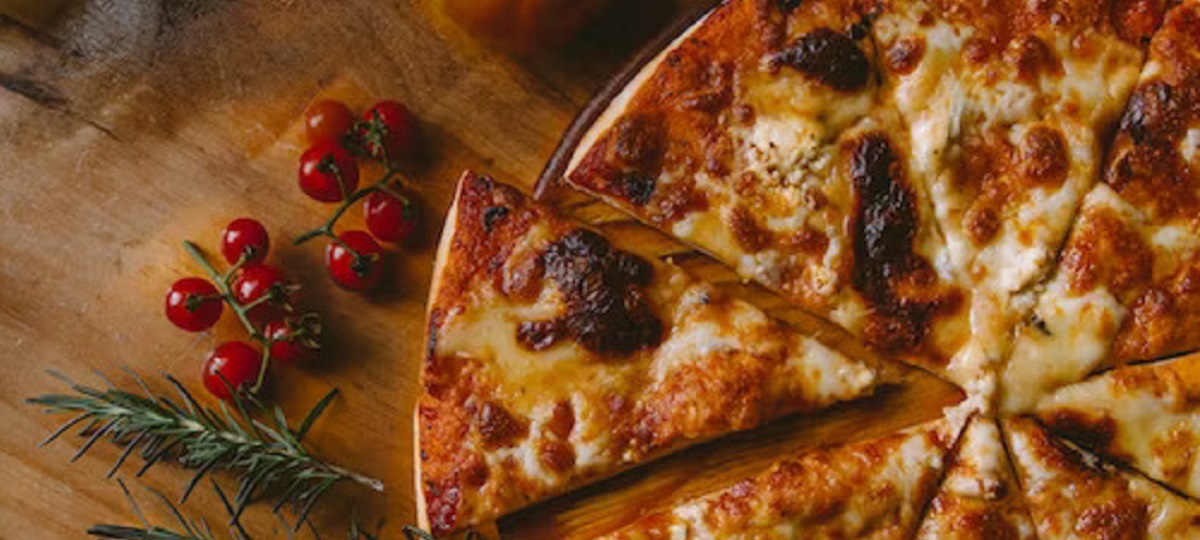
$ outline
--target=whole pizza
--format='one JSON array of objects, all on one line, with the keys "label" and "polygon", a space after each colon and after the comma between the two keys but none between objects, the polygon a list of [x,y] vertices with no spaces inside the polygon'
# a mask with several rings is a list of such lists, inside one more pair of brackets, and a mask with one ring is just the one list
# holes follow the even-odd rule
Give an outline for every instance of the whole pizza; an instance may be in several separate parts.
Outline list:
[{"label": "whole pizza", "polygon": [[564,169],[540,190],[584,193],[712,258],[868,347],[871,359],[845,351],[827,333],[792,325],[676,264],[605,233],[581,205],[540,201],[485,176],[464,174],[442,233],[429,301],[427,343],[415,429],[419,516],[436,535],[463,531],[690,446],[871,395],[884,386],[901,383],[894,360],[959,384],[967,397],[941,418],[877,438],[783,455],[769,468],[724,488],[639,517],[607,535],[612,538],[1063,539],[1200,538],[1200,356],[1184,355],[1200,348],[1200,0],[727,0],[702,15],[645,63],[564,148]]}]

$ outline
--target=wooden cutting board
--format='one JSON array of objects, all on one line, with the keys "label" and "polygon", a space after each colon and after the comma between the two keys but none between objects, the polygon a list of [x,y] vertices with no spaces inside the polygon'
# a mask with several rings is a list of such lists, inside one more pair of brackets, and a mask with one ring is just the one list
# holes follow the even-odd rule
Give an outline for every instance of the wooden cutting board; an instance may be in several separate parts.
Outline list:
[{"label": "wooden cutting board", "polygon": [[[324,538],[341,538],[352,511],[385,538],[401,538],[400,526],[414,521],[411,420],[433,248],[455,178],[467,167],[529,189],[572,117],[623,60],[679,14],[705,2],[652,3],[619,0],[574,43],[538,57],[514,58],[478,44],[416,2],[281,0],[251,3],[228,0],[19,0],[0,6],[0,373],[0,537],[30,539],[77,538],[94,523],[132,523],[134,518],[115,482],[103,478],[119,451],[103,444],[75,463],[68,463],[78,441],[66,438],[40,450],[36,445],[59,421],[22,402],[25,397],[62,389],[44,370],[52,367],[86,383],[100,384],[97,369],[123,385],[130,381],[117,370],[126,365],[147,376],[170,372],[198,389],[202,358],[219,341],[242,338],[240,327],[227,315],[213,332],[196,335],[176,330],[162,317],[162,294],[175,278],[201,273],[178,246],[187,237],[212,249],[225,222],[247,214],[265,222],[273,236],[272,261],[282,265],[304,286],[302,304],[321,313],[327,332],[325,357],[316,365],[274,372],[273,396],[296,417],[333,386],[344,392],[311,435],[317,454],[386,482],[384,494],[342,485],[313,518]],[[303,149],[300,115],[314,98],[329,96],[363,109],[378,98],[398,98],[421,117],[429,156],[408,174],[421,188],[424,225],[414,244],[392,252],[385,286],[376,294],[364,296],[338,291],[324,275],[322,245],[289,246],[285,239],[322,222],[330,209],[305,198],[295,186],[295,163]],[[796,418],[700,447],[504,519],[498,524],[505,538],[589,537],[673,501],[721,486],[761,469],[780,452],[875,435],[938,416],[941,407],[960,399],[956,389],[922,373],[907,373],[904,384],[814,418]],[[149,514],[164,517],[142,484],[176,498],[189,473],[162,465],[138,481],[121,472]],[[652,254],[675,253],[678,246],[598,207],[593,214],[612,233]],[[225,516],[209,490],[200,490],[182,509],[221,527]],[[265,507],[256,507],[245,519],[258,538],[285,538]],[[722,270],[698,257],[681,257],[687,267],[737,287]],[[345,219],[345,227],[362,227],[357,210]]]}]

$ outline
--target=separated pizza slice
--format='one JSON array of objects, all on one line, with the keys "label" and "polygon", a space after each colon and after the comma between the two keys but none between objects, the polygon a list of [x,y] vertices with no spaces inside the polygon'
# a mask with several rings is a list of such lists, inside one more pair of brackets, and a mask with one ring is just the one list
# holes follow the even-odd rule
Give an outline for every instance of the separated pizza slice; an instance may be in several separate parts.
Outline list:
[{"label": "separated pizza slice", "polygon": [[667,511],[647,515],[603,538],[610,540],[756,539],[761,540],[805,539],[810,540],[856,538],[878,540],[898,540],[912,538],[920,520],[922,510],[933,495],[948,455],[961,431],[965,418],[960,411],[943,418],[875,439],[809,451],[783,459],[758,476],[741,481],[728,488],[681,504]]},{"label": "separated pizza slice", "polygon": [[1089,373],[1125,361],[1154,359],[1200,347],[1200,262],[1200,61],[1200,0],[1186,0],[1171,10],[1151,42],[1147,63],[1122,119],[1101,184],[1088,193],[1061,255],[1058,269],[1043,289],[1030,316],[1018,327],[1013,351],[1002,378],[1003,406],[1009,410],[1030,410],[1042,396],[1060,386],[1079,381]]},{"label": "separated pizza slice", "polygon": [[1135,366],[1119,367],[1112,371],[1077,384],[1066,386],[1041,401],[1035,414],[1050,431],[1108,459],[1123,463],[1186,494],[1200,498],[1200,355],[1192,355],[1169,361]]},{"label": "separated pizza slice", "polygon": [[1200,505],[1136,474],[1117,470],[1085,452],[1048,434],[1036,421],[1028,418],[1015,418],[1004,423],[1019,478],[1040,538],[1058,540],[1156,539],[1167,540],[1184,540],[1200,538]]},{"label": "separated pizza slice", "polygon": [[686,446],[756,425],[781,415],[813,411],[872,393],[880,379],[874,365],[852,360],[670,265],[624,252],[601,235],[538,206],[515,189],[467,173],[459,184],[437,255],[428,316],[428,348],[421,375],[424,393],[419,401],[416,421],[419,509],[424,524],[438,534],[475,525]]},{"label": "separated pizza slice", "polygon": [[714,256],[744,277],[766,285],[801,306],[839,324],[880,351],[946,374],[960,383],[973,378],[950,361],[969,342],[968,291],[958,285],[921,181],[912,177],[907,136],[899,115],[875,106],[874,54],[862,2],[835,0],[784,2],[734,0],[717,6],[641,71],[590,129],[575,152],[565,181]]},{"label": "separated pizza slice", "polygon": [[931,503],[914,539],[922,540],[1027,540],[1037,538],[1025,501],[1018,486],[996,420],[977,415],[968,426],[959,442],[938,492]]}]

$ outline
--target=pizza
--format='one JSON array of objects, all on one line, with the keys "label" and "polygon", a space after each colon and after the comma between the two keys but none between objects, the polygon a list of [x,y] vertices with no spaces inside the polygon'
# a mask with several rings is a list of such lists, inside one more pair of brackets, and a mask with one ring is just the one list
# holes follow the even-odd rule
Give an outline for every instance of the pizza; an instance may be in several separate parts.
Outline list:
[{"label": "pizza", "polygon": [[918,540],[1031,540],[1037,538],[1026,503],[1018,485],[995,418],[976,416],[969,424],[955,450],[939,490],[932,500],[914,538]]},{"label": "pizza", "polygon": [[1068,439],[1092,452],[1134,468],[1157,480],[1193,497],[1200,498],[1200,355],[1193,355],[1161,363],[1121,367],[1097,377],[1062,388],[1039,403],[1034,412],[1050,432]]},{"label": "pizza", "polygon": [[1033,420],[1019,416],[1004,423],[1021,484],[1040,538],[1070,540],[1101,539],[1188,539],[1200,537],[1200,505],[1134,473],[1120,471],[1098,460],[1094,456],[1051,436]]},{"label": "pizza", "polygon": [[1054,276],[1045,285],[1034,310],[1018,329],[1013,353],[1003,375],[1003,407],[1012,410],[1028,410],[1045,394],[1062,385],[1077,381],[1093,371],[1128,361],[1149,360],[1200,348],[1200,253],[1200,57],[1200,4],[1189,0],[1171,11],[1152,41],[1147,62],[1121,120],[1101,182],[1089,192],[1063,250]]},{"label": "pizza", "polygon": [[422,517],[436,534],[483,523],[537,501],[695,443],[751,427],[786,414],[816,411],[837,402],[869,395],[882,380],[873,364],[848,358],[671,265],[641,258],[616,246],[599,233],[562,218],[508,186],[468,173],[460,181],[438,252],[428,316],[427,353],[421,375],[424,392],[418,403],[416,428]]},{"label": "pizza", "polygon": [[759,474],[688,501],[669,501],[612,526],[610,538],[1200,538],[1198,453],[1200,356],[1173,359],[1200,346],[1200,0],[725,0],[701,16],[638,69],[595,118],[588,113],[553,162],[566,167],[545,177],[631,217],[645,234],[671,237],[799,309],[845,330],[854,344],[820,342],[816,331],[788,326],[746,300],[669,262],[692,254],[656,241],[639,247],[582,204],[533,201],[514,189],[468,173],[460,182],[439,247],[428,311],[428,342],[416,419],[419,514],[435,534],[463,530],[695,444],[868,396],[889,380],[890,360],[909,363],[961,386],[967,398],[944,417],[880,438],[783,456]]},{"label": "pizza", "polygon": [[607,540],[625,540],[754,538],[764,540],[861,538],[879,540],[901,540],[913,537],[923,508],[932,497],[949,453],[963,426],[962,414],[952,415],[882,437],[835,447],[820,448],[780,460],[760,475],[740,481],[726,489],[676,506],[667,511],[649,514],[603,538]]}]

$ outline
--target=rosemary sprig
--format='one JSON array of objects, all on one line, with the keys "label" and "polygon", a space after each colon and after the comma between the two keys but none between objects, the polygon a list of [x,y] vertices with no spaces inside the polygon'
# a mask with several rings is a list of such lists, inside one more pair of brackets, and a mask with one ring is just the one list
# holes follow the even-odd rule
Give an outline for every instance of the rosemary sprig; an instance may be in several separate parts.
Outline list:
[{"label": "rosemary sprig", "polygon": [[311,455],[302,443],[306,434],[337,393],[334,389],[315,405],[296,429],[292,430],[281,408],[274,406],[270,425],[255,419],[249,412],[252,406],[257,412],[267,409],[260,403],[235,394],[232,400],[233,411],[222,401],[217,409],[202,407],[176,378],[163,375],[178,394],[178,403],[168,397],[154,395],[140,377],[130,371],[144,394],[133,393],[115,388],[109,382],[107,389],[101,390],[78,384],[55,372],[50,372],[71,386],[74,394],[50,394],[27,399],[28,403],[43,406],[48,413],[70,413],[75,415],[49,436],[41,445],[48,444],[76,426],[84,425],[77,433],[87,438],[71,461],[82,457],[101,437],[125,448],[108,473],[111,478],[134,451],[138,451],[144,462],[137,472],[139,476],[155,464],[166,458],[176,457],[181,466],[196,471],[179,499],[183,503],[202,478],[212,470],[228,470],[238,474],[239,487],[231,502],[231,524],[235,524],[245,507],[258,495],[272,494],[275,500],[273,511],[278,513],[288,505],[297,516],[296,529],[302,524],[315,503],[334,485],[348,480],[382,492],[383,482],[325,462]]}]

